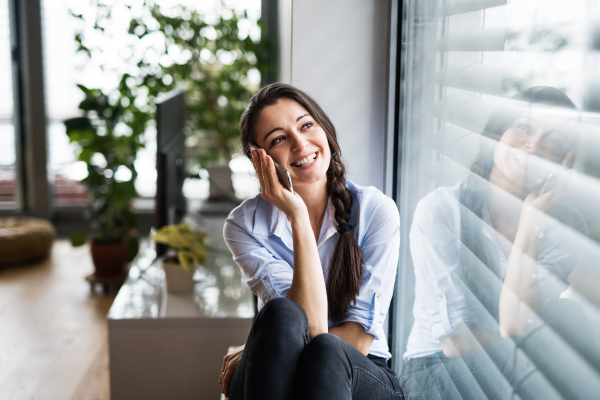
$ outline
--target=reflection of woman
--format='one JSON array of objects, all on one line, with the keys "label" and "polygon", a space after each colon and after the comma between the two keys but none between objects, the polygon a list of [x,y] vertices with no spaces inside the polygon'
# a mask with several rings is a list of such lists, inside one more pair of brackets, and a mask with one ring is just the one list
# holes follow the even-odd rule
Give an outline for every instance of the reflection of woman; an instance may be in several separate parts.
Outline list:
[{"label": "reflection of woman", "polygon": [[[575,262],[558,230],[546,228],[545,212],[567,220],[570,225],[581,229],[581,218],[561,204],[558,187],[540,194],[541,186],[548,182],[548,165],[572,166],[574,141],[546,119],[541,119],[516,108],[493,113],[483,132],[482,149],[472,168],[474,175],[453,187],[441,187],[426,196],[417,206],[410,235],[412,256],[416,275],[415,320],[404,357],[407,361],[402,372],[401,381],[404,392],[410,398],[503,398],[510,395],[515,384],[507,376],[537,380],[540,375],[530,366],[516,372],[517,360],[509,358],[518,340],[505,341],[501,338],[533,333],[537,314],[543,315],[547,305],[558,297]],[[573,103],[558,90],[548,87],[534,87],[514,97],[521,104],[534,103],[573,109]]]},{"label": "reflection of woman", "polygon": [[[230,214],[224,228],[225,239],[250,287],[264,305],[256,318],[245,346],[225,356],[220,383],[231,399],[287,399],[293,396],[303,399],[395,399],[403,398],[397,378],[385,362],[390,356],[382,325],[390,303],[398,260],[399,216],[394,202],[372,187],[360,187],[347,180],[335,131],[331,122],[314,100],[296,88],[282,84],[273,84],[262,89],[250,102],[241,120],[241,136],[244,152],[251,157],[261,185],[261,196],[248,200]],[[283,188],[276,175],[274,162],[290,171],[295,194]]]}]

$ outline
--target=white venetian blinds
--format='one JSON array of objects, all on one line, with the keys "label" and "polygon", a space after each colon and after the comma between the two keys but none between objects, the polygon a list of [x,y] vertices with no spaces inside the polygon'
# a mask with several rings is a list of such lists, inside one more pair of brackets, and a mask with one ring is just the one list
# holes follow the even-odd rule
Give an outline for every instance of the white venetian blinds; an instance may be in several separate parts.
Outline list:
[{"label": "white venetian blinds", "polygon": [[[549,326],[549,335],[510,350],[535,367],[541,379],[534,385],[540,392],[526,394],[521,387],[514,387],[514,396],[533,399],[542,393],[549,398],[597,398],[600,385],[600,270],[600,2],[545,0],[421,0],[407,3],[407,33],[406,52],[403,166],[401,187],[402,233],[404,241],[408,242],[415,210],[422,199],[441,188],[451,188],[466,182],[476,184],[482,197],[463,207],[460,234],[456,239],[465,242],[464,249],[480,261],[470,263],[469,280],[476,276],[481,279],[476,286],[459,273],[455,276],[465,297],[477,303],[478,313],[496,321],[496,329],[500,333],[497,310],[481,302],[481,293],[473,293],[475,287],[499,293],[506,288],[505,274],[514,251],[523,199],[514,193],[506,195],[506,216],[494,214],[498,209],[488,209],[491,194],[499,189],[486,177],[474,172],[473,163],[487,151],[491,151],[488,166],[506,170],[506,176],[536,195],[545,184],[558,194],[554,203],[536,210],[541,231],[537,243],[539,248],[525,256],[522,264],[531,263],[538,286],[531,285],[544,294],[538,297],[542,303],[555,299],[569,299],[582,314],[575,319],[589,335],[574,335],[548,322],[549,317],[538,311],[542,304],[525,304],[533,312],[532,323]],[[565,95],[575,106],[541,97],[523,94],[525,90],[542,86],[553,88]],[[405,260],[406,283],[414,279],[414,258],[407,244],[403,244],[401,260]],[[420,291],[408,288],[399,304],[404,316],[410,313],[415,296],[425,296]],[[468,223],[491,228],[489,242],[469,235],[483,230],[465,228]],[[503,126],[494,139],[482,133],[495,118],[501,120],[493,129]],[[400,321],[405,343],[414,320],[403,316]],[[529,135],[539,134],[540,142],[533,143]],[[499,272],[489,274],[492,264]],[[529,143],[518,142],[527,135]],[[498,300],[494,306],[502,308]]]}]

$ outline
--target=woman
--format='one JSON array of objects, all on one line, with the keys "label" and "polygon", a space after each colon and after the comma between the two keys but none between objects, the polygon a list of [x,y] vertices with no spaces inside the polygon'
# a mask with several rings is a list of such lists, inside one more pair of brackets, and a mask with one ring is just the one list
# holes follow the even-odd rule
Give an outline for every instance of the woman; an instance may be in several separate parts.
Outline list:
[{"label": "woman", "polygon": [[[245,346],[225,356],[220,382],[223,392],[232,399],[402,399],[397,378],[387,365],[390,355],[382,325],[391,300],[399,253],[399,216],[395,203],[373,187],[360,187],[347,180],[334,127],[317,103],[302,91],[286,84],[273,84],[264,88],[251,99],[241,119],[241,139],[244,152],[251,158],[261,185],[261,195],[246,201],[229,215],[224,228],[225,239],[249,286],[263,306],[256,318]],[[275,162],[289,171],[295,193],[282,188],[275,171]]]},{"label": "woman", "polygon": [[[513,104],[492,114],[482,134],[482,149],[471,169],[473,174],[453,187],[440,187],[421,200],[416,209],[410,234],[411,248],[416,278],[416,294],[413,312],[415,319],[404,357],[406,361],[400,379],[405,395],[412,399],[456,399],[507,398],[533,390],[534,398],[554,398],[556,393],[544,380],[544,374],[536,367],[545,364],[537,359],[541,354],[550,352],[553,332],[557,332],[570,343],[593,343],[587,324],[579,309],[568,300],[558,300],[567,285],[567,277],[577,261],[569,248],[568,235],[556,220],[579,230],[584,230],[581,215],[563,203],[567,170],[573,166],[575,141],[565,128],[564,120],[555,118],[558,108],[575,109],[574,104],[561,92],[551,87],[533,87],[515,96]],[[587,339],[573,339],[574,328],[580,333],[587,330]]]}]

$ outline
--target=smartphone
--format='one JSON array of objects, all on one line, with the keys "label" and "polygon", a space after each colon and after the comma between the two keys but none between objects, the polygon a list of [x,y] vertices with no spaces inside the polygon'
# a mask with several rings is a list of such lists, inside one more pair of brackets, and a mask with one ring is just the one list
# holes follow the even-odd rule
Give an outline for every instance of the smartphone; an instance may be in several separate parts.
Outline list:
[{"label": "smartphone", "polygon": [[[276,168],[276,171],[278,178],[279,181],[285,189],[289,190],[292,194],[294,191],[291,177],[289,171],[281,166],[276,162],[274,160],[274,164]],[[251,151],[253,150],[258,152],[258,149],[253,146],[249,146]]]},{"label": "smartphone", "polygon": [[538,197],[548,192],[553,189],[556,184],[557,178],[555,174],[551,173],[550,173],[543,184],[538,193]]},{"label": "smartphone", "polygon": [[293,186],[290,174],[288,170],[282,167],[278,164],[274,162],[279,180],[283,187],[288,190],[293,194],[294,192]]}]

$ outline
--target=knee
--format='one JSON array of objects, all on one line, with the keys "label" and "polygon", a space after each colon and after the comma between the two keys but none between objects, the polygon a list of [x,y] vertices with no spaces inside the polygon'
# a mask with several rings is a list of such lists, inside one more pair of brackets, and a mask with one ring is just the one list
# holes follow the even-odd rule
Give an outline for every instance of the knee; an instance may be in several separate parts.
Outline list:
[{"label": "knee", "polygon": [[318,335],[311,340],[305,347],[300,358],[300,366],[314,371],[319,370],[323,371],[332,368],[338,369],[343,367],[346,363],[344,362],[347,358],[339,342],[341,339],[334,335],[326,333]]},{"label": "knee", "polygon": [[280,331],[303,331],[308,329],[308,322],[307,317],[302,307],[292,300],[284,297],[269,300],[262,308],[257,317],[256,324],[265,325],[271,330]]}]

